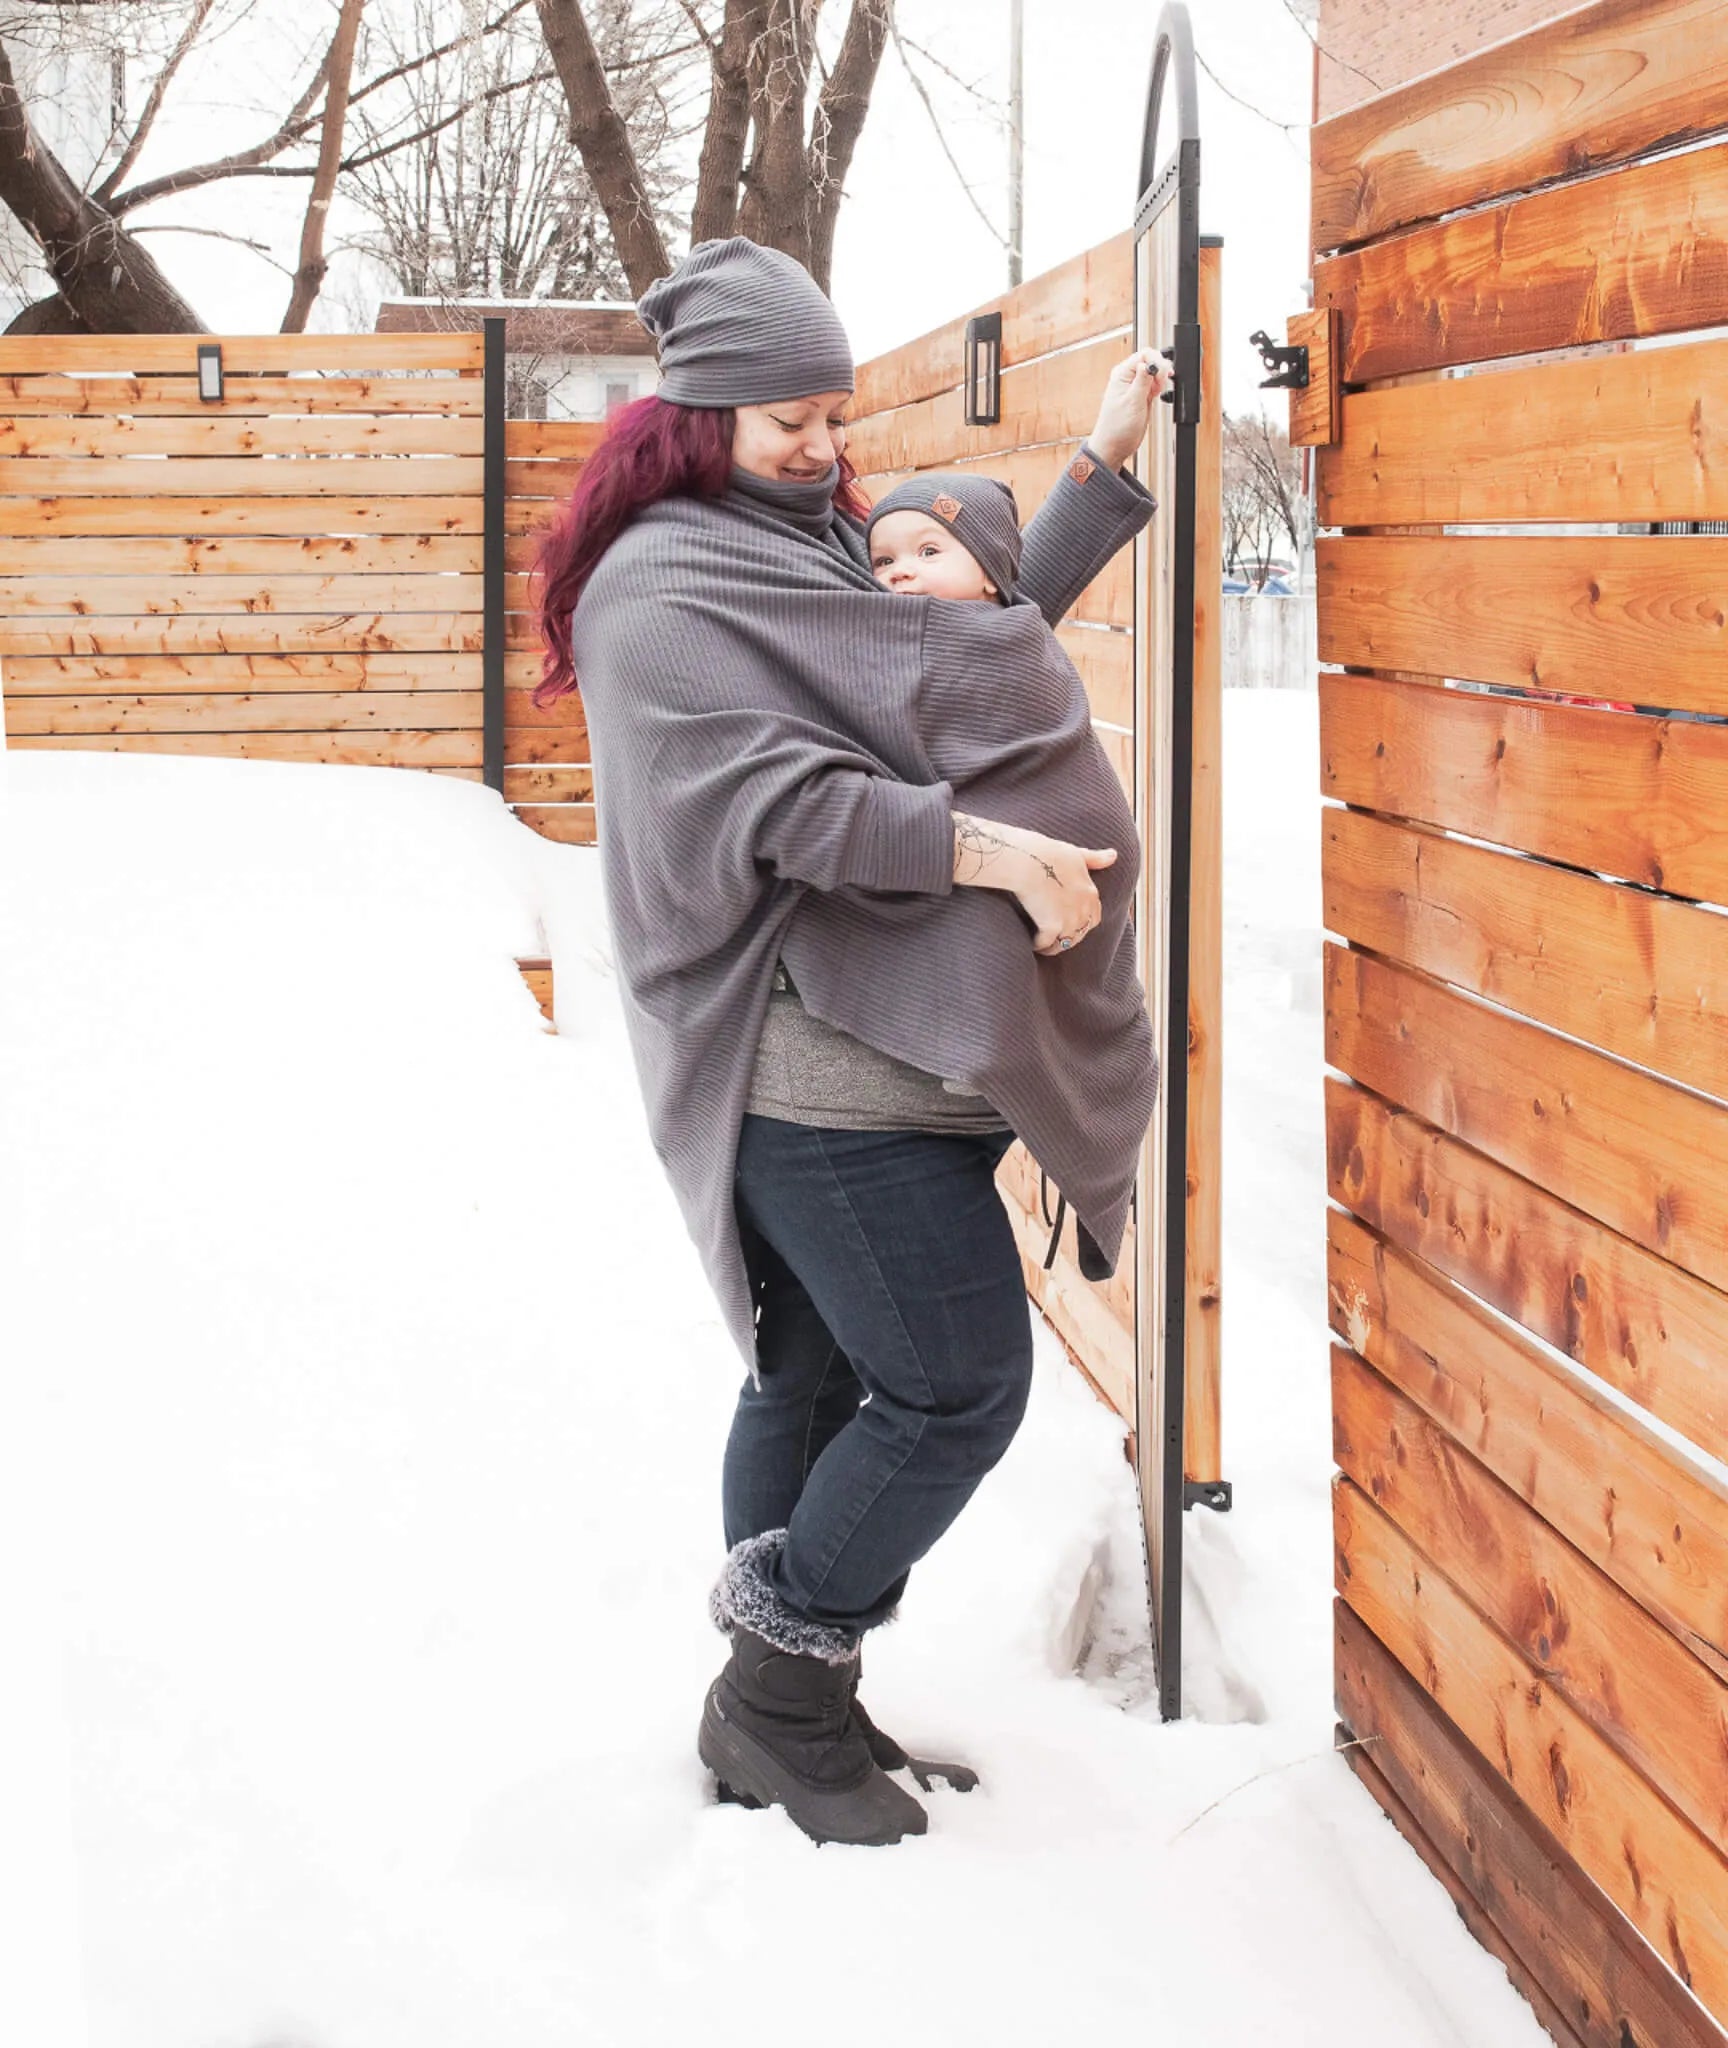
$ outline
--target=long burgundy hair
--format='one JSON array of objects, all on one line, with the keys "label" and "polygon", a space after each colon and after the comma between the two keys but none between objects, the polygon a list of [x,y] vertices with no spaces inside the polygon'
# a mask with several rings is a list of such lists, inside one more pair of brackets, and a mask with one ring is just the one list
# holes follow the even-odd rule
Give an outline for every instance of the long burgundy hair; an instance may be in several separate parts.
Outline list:
[{"label": "long burgundy hair", "polygon": [[[587,461],[575,489],[541,546],[535,571],[544,654],[542,679],[532,695],[536,708],[547,709],[576,687],[571,640],[571,615],[599,561],[626,526],[646,507],[676,495],[715,499],[725,492],[732,472],[733,410],[685,407],[649,395],[617,410],[604,438]],[[862,522],[870,507],[843,455],[833,499],[837,510]]]}]

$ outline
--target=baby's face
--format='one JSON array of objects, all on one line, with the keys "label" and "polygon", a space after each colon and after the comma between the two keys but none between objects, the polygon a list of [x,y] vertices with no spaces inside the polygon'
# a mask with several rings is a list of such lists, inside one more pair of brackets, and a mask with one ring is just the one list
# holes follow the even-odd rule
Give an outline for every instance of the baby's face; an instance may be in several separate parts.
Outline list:
[{"label": "baby's face", "polygon": [[876,523],[870,534],[871,569],[878,583],[896,593],[960,600],[993,600],[998,593],[977,561],[945,526],[924,513],[908,510],[890,514]]}]

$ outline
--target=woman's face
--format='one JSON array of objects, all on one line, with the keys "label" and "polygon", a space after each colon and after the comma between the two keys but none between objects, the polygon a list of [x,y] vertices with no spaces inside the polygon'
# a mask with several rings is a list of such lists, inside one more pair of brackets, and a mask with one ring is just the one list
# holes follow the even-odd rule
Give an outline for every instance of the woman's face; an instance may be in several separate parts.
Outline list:
[{"label": "woman's face", "polygon": [[735,465],[751,475],[775,481],[811,481],[828,473],[844,450],[846,433],[845,410],[852,395],[848,391],[836,391],[764,405],[736,407],[732,453]]}]

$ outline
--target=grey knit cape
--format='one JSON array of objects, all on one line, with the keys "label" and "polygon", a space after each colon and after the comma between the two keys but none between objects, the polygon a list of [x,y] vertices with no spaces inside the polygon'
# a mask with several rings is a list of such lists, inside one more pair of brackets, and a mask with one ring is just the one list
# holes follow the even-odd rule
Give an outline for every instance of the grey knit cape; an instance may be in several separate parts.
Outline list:
[{"label": "grey knit cape", "polygon": [[[1080,462],[1028,530],[1021,603],[1002,606],[888,595],[870,579],[860,532],[830,517],[823,487],[743,484],[718,502],[679,498],[649,508],[611,545],[573,615],[573,652],[593,744],[599,845],[625,1012],[652,1136],[740,1352],[755,1371],[754,1310],[732,1198],[739,1127],[778,954],[813,1014],[890,1054],[984,1094],[1070,1199],[1099,1276],[1113,1268],[1156,1087],[1155,1057],[1134,955],[1131,905],[1140,852],[1131,811],[1093,732],[1081,682],[1047,626],[1150,513],[1153,501],[1128,480]],[[1005,892],[952,886],[954,808],[1120,852],[1098,876],[1102,924],[1070,955],[1038,957],[1025,914]]]}]

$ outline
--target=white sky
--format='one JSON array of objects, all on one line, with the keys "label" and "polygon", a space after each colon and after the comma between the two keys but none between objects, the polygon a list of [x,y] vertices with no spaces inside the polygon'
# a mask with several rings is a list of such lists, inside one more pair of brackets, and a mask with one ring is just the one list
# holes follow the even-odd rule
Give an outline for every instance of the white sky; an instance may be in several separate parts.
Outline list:
[{"label": "white sky", "polygon": [[[1311,102],[1311,47],[1283,0],[1191,0],[1197,51],[1232,93],[1295,129],[1292,134],[1236,104],[1201,74],[1202,228],[1224,236],[1225,405],[1237,411],[1255,404],[1260,365],[1245,337],[1257,325],[1280,335],[1284,315],[1305,303],[1307,198],[1306,126]],[[861,360],[956,316],[1006,283],[1006,256],[962,193],[899,62],[890,50],[853,168],[837,246],[835,294]],[[1118,0],[1026,0],[1026,268],[1028,277],[1130,225],[1157,7]],[[149,174],[257,140],[280,109],[282,76],[307,73],[297,54],[322,45],[329,9],[275,1],[180,83],[140,170]],[[275,329],[289,292],[286,272],[233,243],[178,233],[152,233],[149,245],[211,328],[232,333]],[[1009,0],[899,0],[903,33],[999,100],[1006,97]],[[291,268],[307,186],[303,180],[245,180],[208,188],[138,216],[259,237]],[[950,143],[998,231],[1006,227],[1006,139],[998,118],[926,67]],[[330,330],[370,317],[351,267],[333,274],[312,324]]]}]

